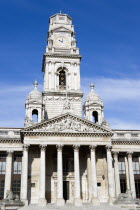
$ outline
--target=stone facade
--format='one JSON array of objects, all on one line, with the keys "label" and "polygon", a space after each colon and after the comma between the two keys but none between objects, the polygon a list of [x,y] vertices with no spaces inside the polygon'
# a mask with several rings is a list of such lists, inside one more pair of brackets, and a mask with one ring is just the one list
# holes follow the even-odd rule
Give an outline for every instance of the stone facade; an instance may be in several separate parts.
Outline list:
[{"label": "stone facade", "polygon": [[[82,118],[82,100],[83,94],[80,89],[80,63],[81,57],[79,50],[76,46],[76,42],[74,28],[72,24],[72,20],[68,15],[62,14],[57,14],[50,17],[48,37],[48,44],[43,59],[42,69],[44,76],[44,89],[41,94],[37,89],[38,84],[35,80],[34,88],[27,97],[25,105],[26,111],[25,124],[25,128],[0,128],[0,199],[5,197],[7,190],[12,190],[14,194],[19,194],[21,199],[26,205],[31,204],[38,204],[44,207],[50,203],[62,206],[66,203],[72,203],[76,206],[81,206],[84,202],[96,206],[102,203],[108,203],[112,204],[118,197],[120,193],[125,193],[126,190],[131,190],[134,198],[140,198],[140,130],[112,130],[104,119],[104,107],[103,102],[96,93],[92,83],[90,92],[87,96],[83,106],[84,116]],[[36,121],[34,119],[35,115]]]}]

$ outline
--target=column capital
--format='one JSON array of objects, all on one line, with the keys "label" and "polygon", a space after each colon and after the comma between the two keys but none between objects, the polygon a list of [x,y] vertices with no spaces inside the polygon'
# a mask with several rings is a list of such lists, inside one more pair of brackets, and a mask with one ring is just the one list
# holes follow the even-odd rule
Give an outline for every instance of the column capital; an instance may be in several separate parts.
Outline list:
[{"label": "column capital", "polygon": [[128,151],[127,153],[128,157],[132,157],[133,151]]},{"label": "column capital", "polygon": [[95,151],[95,150],[97,146],[98,145],[90,145],[89,147],[91,151]]},{"label": "column capital", "polygon": [[63,144],[60,144],[56,145],[58,151],[62,151],[63,149],[64,144],[63,146]]},{"label": "column capital", "polygon": [[7,155],[8,157],[12,157],[12,156],[14,152],[15,151],[9,150],[11,151],[7,151]]},{"label": "column capital", "polygon": [[114,157],[118,157],[119,152],[117,151],[113,151],[113,153]]},{"label": "column capital", "polygon": [[41,151],[45,151],[47,146],[48,145],[44,145],[42,144],[38,146],[40,147]]},{"label": "column capital", "polygon": [[106,145],[106,150],[111,152],[112,146],[110,145]]},{"label": "column capital", "polygon": [[28,144],[24,144],[23,147],[23,151],[28,151],[30,145]]},{"label": "column capital", "polygon": [[79,151],[80,145],[73,145],[74,151]]}]

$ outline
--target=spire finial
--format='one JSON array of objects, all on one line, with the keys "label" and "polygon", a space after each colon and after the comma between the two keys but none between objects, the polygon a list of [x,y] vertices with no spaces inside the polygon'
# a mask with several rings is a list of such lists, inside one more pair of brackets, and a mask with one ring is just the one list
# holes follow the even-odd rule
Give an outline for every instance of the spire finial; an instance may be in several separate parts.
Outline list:
[{"label": "spire finial", "polygon": [[61,9],[60,11],[60,15],[62,13]]},{"label": "spire finial", "polygon": [[94,89],[94,85],[95,84],[91,83],[90,86],[91,91],[95,90]]},{"label": "spire finial", "polygon": [[38,84],[38,83],[35,79],[34,84],[34,88],[37,88]]}]

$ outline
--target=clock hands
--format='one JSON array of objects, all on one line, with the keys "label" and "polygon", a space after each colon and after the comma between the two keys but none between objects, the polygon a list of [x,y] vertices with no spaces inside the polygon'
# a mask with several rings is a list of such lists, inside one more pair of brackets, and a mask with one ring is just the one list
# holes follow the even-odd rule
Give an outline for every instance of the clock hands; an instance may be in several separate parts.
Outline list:
[{"label": "clock hands", "polygon": [[59,39],[60,42],[63,43],[63,37],[61,40]]}]

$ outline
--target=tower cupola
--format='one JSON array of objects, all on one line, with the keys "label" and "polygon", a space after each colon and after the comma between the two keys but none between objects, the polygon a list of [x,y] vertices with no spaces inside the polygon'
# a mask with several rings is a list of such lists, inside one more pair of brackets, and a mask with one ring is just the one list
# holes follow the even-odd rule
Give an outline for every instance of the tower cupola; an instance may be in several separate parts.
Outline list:
[{"label": "tower cupola", "polygon": [[90,87],[90,91],[86,98],[84,105],[84,114],[85,118],[95,123],[102,124],[104,117],[104,108],[102,99],[98,96],[94,89],[94,84],[91,84]]},{"label": "tower cupola", "polygon": [[25,110],[26,108],[26,113],[25,122],[24,124],[26,127],[38,122],[41,122],[42,118],[43,120],[44,113],[44,109],[42,99],[42,94],[38,91],[37,86],[38,86],[38,82],[36,80],[34,83],[34,88],[29,94],[26,99]]}]

